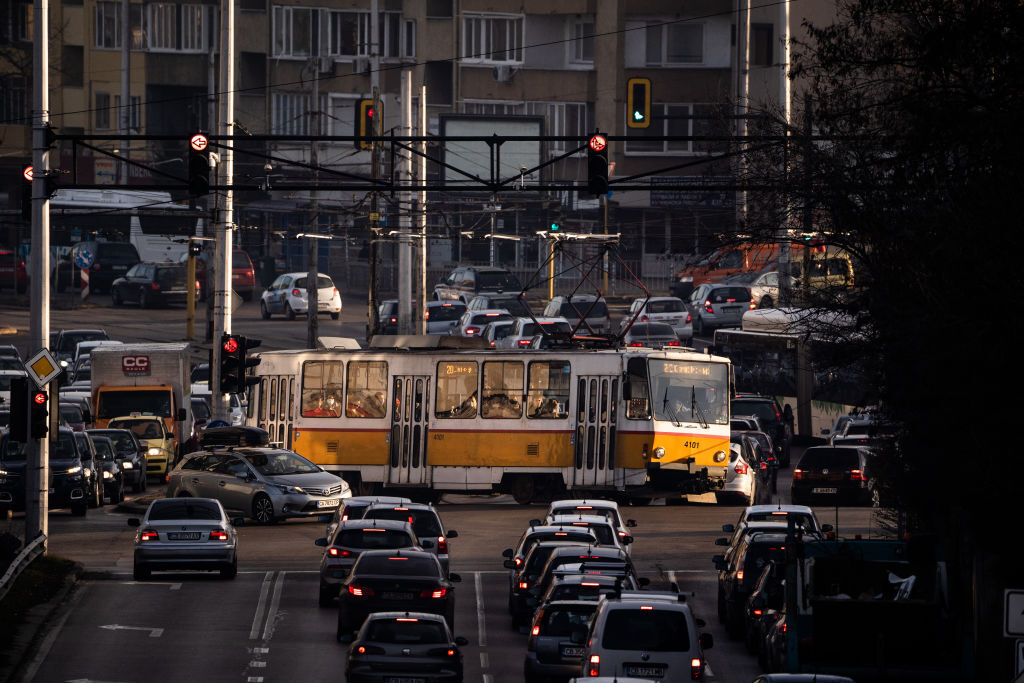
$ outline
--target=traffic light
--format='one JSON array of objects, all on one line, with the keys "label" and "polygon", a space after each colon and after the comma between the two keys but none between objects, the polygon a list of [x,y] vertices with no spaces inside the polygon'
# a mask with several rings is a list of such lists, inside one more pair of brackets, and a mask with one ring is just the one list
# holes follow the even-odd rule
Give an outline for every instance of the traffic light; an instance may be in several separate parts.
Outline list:
[{"label": "traffic light", "polygon": [[199,196],[208,194],[210,190],[210,173],[209,152],[206,150],[198,151],[194,149],[190,149],[189,153],[188,172],[188,193],[194,196]]},{"label": "traffic light", "polygon": [[220,365],[219,372],[221,393],[236,393],[240,390],[238,380],[240,374],[244,377],[244,338],[238,335],[222,334]]},{"label": "traffic light", "polygon": [[250,386],[259,383],[259,378],[254,376],[247,376],[248,369],[257,366],[261,363],[261,359],[254,357],[251,358],[247,356],[249,350],[253,349],[261,345],[262,340],[243,337],[242,339],[244,348],[243,353],[244,364],[242,374],[239,379],[239,383],[244,391]]},{"label": "traffic light", "polygon": [[12,440],[22,443],[27,442],[27,427],[29,415],[28,398],[29,380],[24,377],[13,377],[10,384],[10,410],[9,435]]},{"label": "traffic light", "polygon": [[31,393],[31,401],[29,406],[31,413],[31,421],[30,434],[33,439],[44,439],[47,435],[49,426],[48,413],[48,406],[49,398],[46,391],[36,390]]},{"label": "traffic light", "polygon": [[203,243],[199,241],[193,240],[189,241],[188,251],[189,255],[193,257],[197,257],[201,255],[203,250]]},{"label": "traffic light", "polygon": [[587,191],[597,196],[605,195],[608,191],[608,159],[607,140],[603,135],[595,134],[590,139],[588,143],[588,178]]},{"label": "traffic light", "polygon": [[553,219],[550,224],[549,229],[550,232],[559,232],[561,228],[561,222],[557,219]]},{"label": "traffic light", "polygon": [[651,81],[647,78],[632,78],[627,80],[627,128],[649,128],[651,120]]},{"label": "traffic light", "polygon": [[359,101],[357,113],[357,125],[359,138],[365,138],[360,140],[359,144],[362,149],[371,149],[373,145],[373,140],[364,139],[378,134],[379,128],[379,108],[374,108],[374,101],[371,99],[364,99]]}]

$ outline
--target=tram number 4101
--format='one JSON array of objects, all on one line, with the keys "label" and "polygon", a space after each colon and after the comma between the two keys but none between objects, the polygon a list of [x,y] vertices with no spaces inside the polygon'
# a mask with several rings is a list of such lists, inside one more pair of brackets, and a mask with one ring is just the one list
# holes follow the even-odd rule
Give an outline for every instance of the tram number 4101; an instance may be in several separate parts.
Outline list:
[{"label": "tram number 4101", "polygon": [[684,448],[697,449],[700,445],[700,441],[684,441],[683,444]]}]

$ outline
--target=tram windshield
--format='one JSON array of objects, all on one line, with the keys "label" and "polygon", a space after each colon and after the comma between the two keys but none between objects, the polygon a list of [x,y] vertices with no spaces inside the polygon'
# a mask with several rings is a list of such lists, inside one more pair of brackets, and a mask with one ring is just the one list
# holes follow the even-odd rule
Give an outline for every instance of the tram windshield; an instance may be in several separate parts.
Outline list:
[{"label": "tram windshield", "polygon": [[674,423],[693,422],[704,424],[729,424],[728,407],[728,368],[727,364],[690,361],[649,359],[649,378],[654,416],[656,420],[666,420]]}]

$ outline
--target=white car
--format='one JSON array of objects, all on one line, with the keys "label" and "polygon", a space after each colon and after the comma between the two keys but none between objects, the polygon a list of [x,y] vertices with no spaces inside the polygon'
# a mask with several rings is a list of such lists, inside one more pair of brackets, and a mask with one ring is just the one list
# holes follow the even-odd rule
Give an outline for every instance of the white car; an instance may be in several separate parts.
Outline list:
[{"label": "white car", "polygon": [[495,346],[499,348],[515,349],[520,348],[530,348],[534,337],[538,335],[548,334],[569,339],[572,329],[567,319],[561,317],[545,317],[537,318],[536,322],[530,318],[521,317],[514,320],[512,331],[508,335],[496,342]]},{"label": "white car", "polygon": [[[308,314],[307,285],[308,272],[294,272],[280,275],[262,295],[260,302],[260,311],[263,319],[270,319],[273,314],[282,314],[291,321],[298,315]],[[324,274],[317,274],[318,313],[329,313],[333,320],[339,319],[342,306],[341,298],[337,288],[330,277]]]},{"label": "white car", "polygon": [[480,334],[480,337],[486,341],[490,348],[497,348],[502,339],[510,334],[514,325],[514,320],[499,320],[486,324]]},{"label": "white car", "polygon": [[[231,426],[239,426],[243,425],[245,418],[245,411],[238,394],[232,393],[229,400],[230,419],[228,420]],[[193,383],[191,389],[191,396],[205,399],[212,408],[212,394],[206,381],[201,383]]]},{"label": "white car", "polygon": [[511,314],[507,310],[501,309],[485,309],[474,311],[466,311],[455,326],[451,328],[450,334],[455,336],[472,337],[479,337],[485,325],[492,322],[512,319]]},{"label": "white car", "polygon": [[550,504],[547,514],[547,519],[551,520],[558,515],[577,515],[582,514],[586,515],[593,514],[603,515],[609,519],[616,528],[616,532],[620,539],[631,535],[627,528],[637,527],[636,521],[632,519],[623,520],[617,503],[611,500],[597,499],[563,499],[554,501]]},{"label": "white car", "polygon": [[693,335],[692,317],[685,304],[682,300],[676,297],[652,297],[649,299],[641,298],[634,299],[629,310],[623,318],[620,324],[619,333],[623,333],[627,324],[635,318],[635,324],[644,323],[663,323],[671,326],[680,340],[691,340]]},{"label": "white car", "polygon": [[715,495],[720,502],[727,499],[738,500],[749,506],[754,502],[755,472],[752,466],[747,463],[742,454],[742,446],[738,444],[730,444],[730,453],[724,488]]}]

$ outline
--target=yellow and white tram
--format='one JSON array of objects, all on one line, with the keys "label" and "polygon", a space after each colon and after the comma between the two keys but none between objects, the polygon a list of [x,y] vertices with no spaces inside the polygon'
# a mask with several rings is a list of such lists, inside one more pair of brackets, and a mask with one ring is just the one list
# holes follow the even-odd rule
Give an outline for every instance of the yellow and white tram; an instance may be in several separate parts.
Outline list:
[{"label": "yellow and white tram", "polygon": [[547,499],[565,490],[644,499],[661,493],[713,491],[724,483],[729,451],[729,404],[731,373],[728,359],[689,351],[640,349],[493,351],[436,348],[428,349],[288,350],[261,353],[257,372],[260,382],[250,388],[247,424],[268,430],[272,443],[289,448],[347,479],[363,495],[385,488],[423,489],[423,493],[507,491],[520,503]]}]

